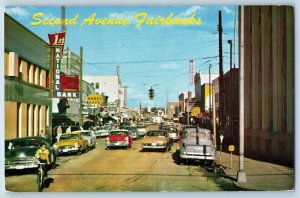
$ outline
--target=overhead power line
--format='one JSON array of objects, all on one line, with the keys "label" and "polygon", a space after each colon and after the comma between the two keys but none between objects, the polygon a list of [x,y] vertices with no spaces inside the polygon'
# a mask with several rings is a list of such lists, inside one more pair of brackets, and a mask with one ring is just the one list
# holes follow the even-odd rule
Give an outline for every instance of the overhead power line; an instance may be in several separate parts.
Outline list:
[{"label": "overhead power line", "polygon": [[[192,59],[190,58],[185,58],[181,59],[174,59],[158,60],[150,60],[134,61],[128,61],[112,62],[91,62],[87,64],[100,65],[110,65],[114,64],[112,65],[123,64],[134,64],[145,63],[149,63],[166,62],[182,61],[186,61]],[[200,60],[198,59],[206,59],[215,58],[219,56],[211,56],[209,57],[201,57],[193,58],[194,60],[196,59]]]}]

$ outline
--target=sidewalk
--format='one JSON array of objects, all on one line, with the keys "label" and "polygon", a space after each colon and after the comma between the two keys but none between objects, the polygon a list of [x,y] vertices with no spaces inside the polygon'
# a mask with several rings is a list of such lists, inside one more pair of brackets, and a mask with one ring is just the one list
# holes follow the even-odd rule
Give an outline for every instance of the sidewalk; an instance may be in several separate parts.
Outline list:
[{"label": "sidewalk", "polygon": [[254,160],[245,157],[245,163],[244,161],[245,166],[246,178],[247,181],[245,183],[237,182],[237,173],[239,169],[239,156],[235,155],[232,155],[232,168],[231,164],[230,154],[222,152],[220,161],[220,154],[221,153],[217,152],[216,161],[217,166],[221,168],[227,177],[233,179],[235,185],[242,190],[248,191],[279,191],[283,190],[285,191],[290,190],[294,190],[295,181],[294,170],[293,168],[283,166],[265,162]]}]

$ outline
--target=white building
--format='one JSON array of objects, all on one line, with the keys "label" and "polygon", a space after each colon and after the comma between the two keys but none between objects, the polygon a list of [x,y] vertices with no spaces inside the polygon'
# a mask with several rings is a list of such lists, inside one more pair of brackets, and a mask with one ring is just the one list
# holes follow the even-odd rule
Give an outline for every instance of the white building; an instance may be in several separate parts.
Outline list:
[{"label": "white building", "polygon": [[108,96],[108,103],[117,103],[119,108],[124,108],[125,100],[126,96],[125,95],[126,92],[124,87],[121,84],[120,76],[116,75],[114,76],[83,76],[83,80],[84,80],[91,84],[95,89],[95,93],[99,93],[99,94],[103,93],[104,95]]},{"label": "white building", "polygon": [[[206,74],[205,72],[205,74],[200,71],[201,85],[205,84],[205,83],[209,84],[209,74]],[[213,80],[218,78],[219,76],[219,74],[217,73],[211,73],[211,84]]]}]

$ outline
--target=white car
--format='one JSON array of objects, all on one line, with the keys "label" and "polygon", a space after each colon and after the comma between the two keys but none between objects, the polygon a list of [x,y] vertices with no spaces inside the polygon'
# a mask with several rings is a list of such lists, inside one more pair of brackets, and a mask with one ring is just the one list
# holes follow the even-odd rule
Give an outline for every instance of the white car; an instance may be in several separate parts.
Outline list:
[{"label": "white car", "polygon": [[148,132],[147,131],[146,127],[142,125],[138,125],[137,128],[139,136],[146,136],[144,135]]},{"label": "white car", "polygon": [[212,165],[215,159],[215,149],[211,134],[211,131],[207,129],[199,128],[193,127],[195,128],[188,128],[184,129],[181,140],[179,152],[181,161],[182,160],[196,160],[209,162]]},{"label": "white car", "polygon": [[101,137],[106,137],[108,136],[110,131],[113,129],[115,129],[115,127],[110,125],[106,125],[100,128],[101,129],[96,130],[95,134],[96,136],[96,138]]},{"label": "white car", "polygon": [[81,132],[84,138],[88,141],[88,145],[89,149],[95,148],[97,143],[96,136],[93,131],[89,130],[85,130],[81,131]]}]

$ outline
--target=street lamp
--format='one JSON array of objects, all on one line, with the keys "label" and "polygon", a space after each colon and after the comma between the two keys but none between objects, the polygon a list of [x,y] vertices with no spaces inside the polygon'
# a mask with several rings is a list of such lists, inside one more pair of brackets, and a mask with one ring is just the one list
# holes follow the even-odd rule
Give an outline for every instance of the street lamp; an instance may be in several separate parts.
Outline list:
[{"label": "street lamp", "polygon": [[232,40],[228,40],[228,44],[230,45],[230,71],[232,68]]}]

